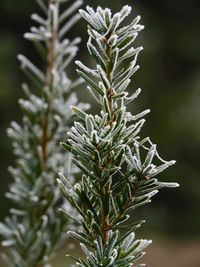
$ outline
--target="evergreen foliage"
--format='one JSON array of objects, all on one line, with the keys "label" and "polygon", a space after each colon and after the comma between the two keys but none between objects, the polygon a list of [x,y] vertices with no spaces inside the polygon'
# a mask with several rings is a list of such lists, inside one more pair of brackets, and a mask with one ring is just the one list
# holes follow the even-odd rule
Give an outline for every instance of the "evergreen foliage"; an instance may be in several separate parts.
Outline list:
[{"label": "evergreen foliage", "polygon": [[[11,126],[8,130],[8,134],[12,140],[16,162],[15,167],[10,167],[9,170],[14,180],[10,187],[10,191],[5,195],[14,202],[15,208],[11,209],[11,216],[5,219],[5,223],[0,223],[0,232],[4,239],[2,243],[6,252],[3,256],[9,267],[25,267],[50,266],[48,262],[66,237],[64,234],[70,225],[69,221],[58,214],[58,208],[64,206],[64,200],[60,194],[56,179],[58,169],[67,170],[68,166],[68,157],[59,147],[59,143],[63,138],[63,131],[67,129],[72,122],[72,115],[69,106],[73,105],[77,105],[77,98],[75,93],[71,93],[72,89],[82,82],[81,79],[72,82],[65,72],[71,62],[77,54],[80,38],[69,40],[64,38],[72,26],[80,19],[80,15],[75,11],[82,5],[82,0],[76,0],[66,10],[66,6],[60,7],[66,1],[60,0],[50,0],[47,4],[41,0],[36,0],[42,10],[44,17],[34,13],[31,18],[39,25],[31,28],[31,32],[24,34],[25,38],[29,40],[34,44],[43,60],[43,71],[33,64],[29,59],[22,55],[17,56],[21,63],[21,67],[34,84],[35,92],[33,94],[27,85],[22,85],[27,98],[18,100],[23,113],[23,120],[22,125],[12,121]],[[88,109],[87,105],[79,104],[79,108]],[[67,209],[73,214],[73,210],[67,203]],[[73,173],[77,170],[73,169]]]},{"label": "evergreen foliage", "polygon": [[[78,240],[85,254],[85,258],[76,259],[77,266],[84,267],[116,267],[145,266],[141,264],[137,265],[137,261],[144,253],[143,251],[152,241],[135,238],[135,231],[144,221],[130,221],[130,213],[137,208],[149,203],[154,195],[158,193],[159,189],[165,187],[177,187],[179,184],[161,182],[156,177],[167,168],[175,163],[175,161],[164,161],[157,152],[156,145],[151,142],[149,138],[140,138],[139,133],[145,121],[144,117],[150,110],[146,110],[136,115],[130,113],[127,109],[127,105],[136,99],[141,90],[139,89],[129,95],[127,88],[134,73],[138,70],[137,59],[142,47],[135,48],[133,44],[138,34],[144,27],[139,24],[140,16],[138,16],[127,26],[122,25],[124,20],[131,13],[131,7],[127,6],[123,7],[121,11],[113,15],[110,9],[98,7],[96,11],[88,6],[86,11],[80,10],[82,17],[89,23],[88,28],[89,39],[87,44],[88,50],[96,62],[96,66],[93,70],[80,61],[75,61],[79,68],[78,73],[88,84],[87,88],[100,107],[100,113],[95,115],[89,114],[77,107],[71,107],[81,122],[75,122],[68,134],[68,142],[61,144],[64,149],[73,154],[73,164],[82,171],[82,181],[74,185],[60,172],[58,182],[65,197],[77,211],[80,215],[81,231],[70,231],[71,236]],[[70,216],[71,220],[77,221],[77,217]]]}]

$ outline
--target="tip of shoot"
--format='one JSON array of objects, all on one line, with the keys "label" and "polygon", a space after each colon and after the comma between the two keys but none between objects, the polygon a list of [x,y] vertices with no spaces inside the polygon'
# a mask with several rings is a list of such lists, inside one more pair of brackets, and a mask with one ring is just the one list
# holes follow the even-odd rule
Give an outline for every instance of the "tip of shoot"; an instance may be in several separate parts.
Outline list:
[{"label": "tip of shoot", "polygon": [[56,179],[58,184],[61,184],[62,183],[60,179],[58,178]]},{"label": "tip of shoot", "polygon": [[173,186],[175,188],[180,187],[180,184],[178,183],[174,183]]},{"label": "tip of shoot", "polygon": [[176,160],[172,160],[171,162],[170,160],[171,165],[172,165],[176,164]]}]

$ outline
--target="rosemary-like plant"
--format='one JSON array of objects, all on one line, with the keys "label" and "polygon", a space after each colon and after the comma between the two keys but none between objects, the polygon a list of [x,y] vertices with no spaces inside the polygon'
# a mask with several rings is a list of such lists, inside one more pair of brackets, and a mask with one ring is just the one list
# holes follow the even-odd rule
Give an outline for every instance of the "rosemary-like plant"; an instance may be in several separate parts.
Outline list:
[{"label": "rosemary-like plant", "polygon": [[[8,132],[13,144],[16,166],[9,168],[14,180],[6,196],[14,202],[15,208],[11,209],[11,216],[5,219],[5,223],[0,223],[0,232],[4,239],[2,243],[6,252],[3,256],[9,267],[35,267],[50,266],[49,261],[55,253],[61,243],[66,237],[65,233],[69,226],[69,222],[57,213],[58,208],[63,206],[64,202],[56,182],[57,170],[61,168],[64,172],[68,167],[68,156],[59,149],[59,143],[63,136],[63,132],[69,127],[72,122],[72,116],[69,106],[77,104],[77,98],[75,93],[71,93],[71,89],[77,86],[82,81],[79,79],[72,82],[65,72],[77,53],[80,38],[76,38],[71,41],[65,38],[66,35],[72,26],[80,19],[80,15],[75,11],[82,5],[82,0],[76,0],[66,9],[66,5],[60,5],[68,0],[51,0],[46,3],[42,0],[36,0],[44,13],[44,17],[34,13],[31,17],[39,26],[31,28],[31,32],[25,34],[25,38],[29,40],[34,44],[43,60],[43,71],[34,65],[29,59],[22,55],[17,56],[21,63],[21,67],[35,85],[35,93],[31,92],[27,84],[22,86],[26,95],[26,99],[20,99],[19,101],[23,114],[23,120],[22,125],[12,122]],[[73,209],[68,206],[68,211],[73,214]],[[87,106],[80,104],[81,108],[85,109]]]},{"label": "rosemary-like plant", "polygon": [[[79,213],[82,228],[80,232],[70,231],[71,236],[78,240],[85,254],[85,258],[76,259],[78,267],[95,267],[99,266],[110,267],[117,267],[144,266],[143,264],[133,265],[144,253],[143,251],[152,241],[135,239],[135,230],[144,222],[130,220],[130,213],[137,208],[150,202],[152,197],[157,194],[159,189],[165,187],[178,187],[177,183],[167,183],[158,181],[155,177],[167,168],[175,163],[175,161],[164,161],[159,155],[155,145],[147,138],[141,139],[138,135],[145,121],[144,117],[150,110],[146,110],[136,115],[130,113],[127,109],[127,105],[137,98],[141,90],[139,89],[129,95],[127,88],[131,81],[132,75],[138,70],[137,57],[142,47],[135,48],[133,44],[139,32],[144,28],[138,23],[141,16],[137,16],[128,26],[120,26],[131,11],[131,6],[124,6],[121,11],[113,15],[110,9],[98,7],[96,11],[88,6],[87,11],[79,10],[82,17],[89,23],[88,28],[89,39],[87,45],[89,52],[96,61],[96,68],[92,69],[79,61],[75,62],[79,68],[78,73],[88,84],[87,88],[97,102],[101,110],[99,114],[94,115],[86,113],[77,107],[72,107],[73,111],[82,122],[75,122],[68,134],[68,142],[61,144],[63,148],[73,154],[73,162],[83,173],[81,182],[74,185],[70,183],[69,178],[60,172],[58,182],[64,195]],[[77,217],[70,216],[72,220],[77,221]]]}]

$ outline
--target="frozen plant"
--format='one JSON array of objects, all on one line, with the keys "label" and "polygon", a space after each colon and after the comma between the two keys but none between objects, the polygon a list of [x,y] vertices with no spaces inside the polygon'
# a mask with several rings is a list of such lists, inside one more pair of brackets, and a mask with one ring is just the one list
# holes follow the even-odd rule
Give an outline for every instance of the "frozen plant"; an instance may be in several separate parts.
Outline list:
[{"label": "frozen plant", "polygon": [[[9,170],[12,175],[14,182],[10,185],[10,189],[6,196],[12,200],[14,208],[10,209],[11,215],[5,219],[5,222],[0,224],[0,232],[4,239],[1,245],[6,248],[3,257],[9,267],[35,267],[50,266],[49,261],[54,255],[56,251],[66,238],[65,231],[71,227],[75,228],[68,219],[59,215],[58,208],[64,206],[64,200],[59,192],[59,188],[56,182],[57,172],[58,168],[64,171],[68,169],[68,155],[59,148],[59,143],[63,138],[63,134],[69,127],[72,123],[73,116],[69,107],[72,105],[77,105],[77,96],[71,90],[81,83],[80,79],[71,81],[66,72],[77,53],[80,38],[76,38],[72,40],[64,38],[72,26],[80,19],[80,15],[76,11],[82,4],[82,0],[73,1],[71,5],[65,5],[64,0],[49,0],[51,1],[36,0],[40,7],[44,15],[33,14],[31,17],[37,25],[31,28],[30,32],[25,34],[24,37],[32,42],[36,47],[41,59],[42,70],[23,55],[18,56],[22,69],[32,81],[35,89],[30,89],[28,85],[24,84],[23,88],[27,98],[18,100],[23,113],[23,119],[21,125],[15,122],[12,122],[8,132],[13,144],[15,159],[15,167],[10,167]],[[73,214],[74,210],[67,204],[68,212]],[[79,104],[80,108],[87,109],[87,105]]]},{"label": "frozen plant", "polygon": [[[131,13],[131,6],[124,6],[120,12],[112,15],[111,10],[98,7],[96,11],[87,5],[86,11],[80,10],[82,17],[89,23],[88,28],[89,39],[87,45],[88,51],[96,62],[96,66],[93,70],[80,61],[75,61],[79,68],[78,73],[88,84],[87,88],[99,106],[100,111],[97,115],[89,114],[74,105],[72,109],[79,119],[68,133],[68,139],[66,143],[62,143],[62,147],[73,154],[73,164],[82,171],[82,182],[74,184],[60,172],[58,182],[65,197],[77,211],[81,217],[80,223],[82,227],[81,231],[70,231],[71,236],[78,240],[86,257],[76,259],[77,266],[84,267],[116,267],[145,266],[141,264],[138,265],[137,260],[144,255],[143,250],[152,242],[145,239],[136,239],[135,231],[144,222],[130,220],[130,212],[134,213],[135,209],[149,203],[154,195],[158,193],[159,189],[165,187],[177,187],[178,183],[167,183],[159,181],[156,177],[167,168],[175,163],[175,161],[164,161],[157,152],[156,145],[151,142],[149,138],[140,138],[139,134],[145,121],[144,116],[149,113],[149,109],[137,114],[131,114],[126,107],[137,98],[141,90],[139,89],[129,95],[127,88],[134,73],[138,70],[137,58],[143,47],[134,47],[134,42],[138,34],[144,27],[139,24],[140,16],[136,17],[129,25],[123,26],[124,19]],[[77,221],[75,217],[69,216],[72,220]]]}]

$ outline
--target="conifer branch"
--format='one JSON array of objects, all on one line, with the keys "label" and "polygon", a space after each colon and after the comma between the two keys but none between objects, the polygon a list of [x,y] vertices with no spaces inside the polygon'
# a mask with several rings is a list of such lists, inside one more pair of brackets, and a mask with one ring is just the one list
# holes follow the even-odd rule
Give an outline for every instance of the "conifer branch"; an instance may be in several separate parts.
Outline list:
[{"label": "conifer branch", "polygon": [[[77,18],[76,11],[81,5],[83,1],[77,0],[62,13],[60,7],[63,1],[57,0],[50,0],[47,4],[42,0],[36,0],[45,15],[45,19],[38,14],[34,14],[30,17],[36,22],[38,26],[32,27],[30,32],[25,34],[24,37],[32,42],[43,60],[43,68],[42,70],[23,55],[18,56],[22,69],[36,86],[38,90],[35,94],[30,90],[28,85],[22,85],[27,98],[18,100],[23,113],[23,118],[22,125],[12,122],[8,132],[13,144],[16,166],[9,168],[14,180],[6,196],[12,200],[15,207],[10,211],[11,215],[5,219],[5,223],[0,223],[0,233],[5,240],[1,243],[6,249],[6,254],[3,256],[9,267],[35,267],[50,266],[49,262],[63,242],[66,238],[65,231],[77,226],[77,221],[73,223],[70,217],[75,217],[75,210],[67,204],[59,193],[59,189],[56,182],[57,169],[67,171],[69,163],[68,156],[58,149],[59,141],[63,139],[63,131],[69,128],[72,121],[72,114],[69,107],[77,104],[77,95],[70,90],[80,83],[80,79],[72,82],[65,72],[74,56],[75,57],[78,50],[79,38],[72,40],[65,39],[63,33],[62,38],[59,35],[62,28],[69,24],[73,17]],[[59,207],[62,211],[66,205],[67,209],[66,215],[70,212],[70,216],[60,217],[58,210]],[[78,103],[79,108],[87,109],[89,105]],[[72,168],[72,175],[78,171],[74,168]]]},{"label": "conifer branch", "polygon": [[[164,170],[175,163],[175,161],[165,161],[160,157],[154,144],[148,138],[140,139],[139,134],[145,121],[144,116],[150,112],[146,110],[136,115],[127,111],[127,104],[136,99],[141,90],[139,89],[129,96],[127,88],[134,73],[138,70],[137,59],[142,47],[135,48],[133,44],[138,34],[144,27],[139,24],[140,16],[136,17],[128,26],[122,26],[124,19],[131,13],[131,7],[127,6],[123,7],[121,11],[112,15],[111,10],[98,7],[96,11],[87,5],[86,10],[79,10],[82,17],[89,23],[88,28],[89,39],[87,46],[89,52],[96,62],[96,69],[91,69],[78,60],[77,62],[79,75],[88,83],[88,88],[101,107],[100,113],[95,115],[89,114],[76,107],[71,108],[82,122],[75,122],[68,134],[68,142],[61,144],[63,148],[73,154],[73,162],[82,172],[82,181],[74,185],[70,183],[69,178],[61,174],[58,180],[61,190],[66,198],[75,208],[81,217],[82,230],[78,232],[68,232],[79,242],[86,258],[77,259],[76,266],[85,267],[103,266],[108,267],[118,267],[145,266],[135,264],[139,258],[143,256],[143,250],[152,242],[147,240],[136,240],[134,232],[144,221],[136,222],[130,220],[130,214],[137,208],[149,203],[154,195],[158,193],[159,189],[165,187],[178,187],[177,183],[164,183],[154,178]],[[145,159],[140,155],[146,153]],[[157,162],[157,166],[153,161]]]}]

